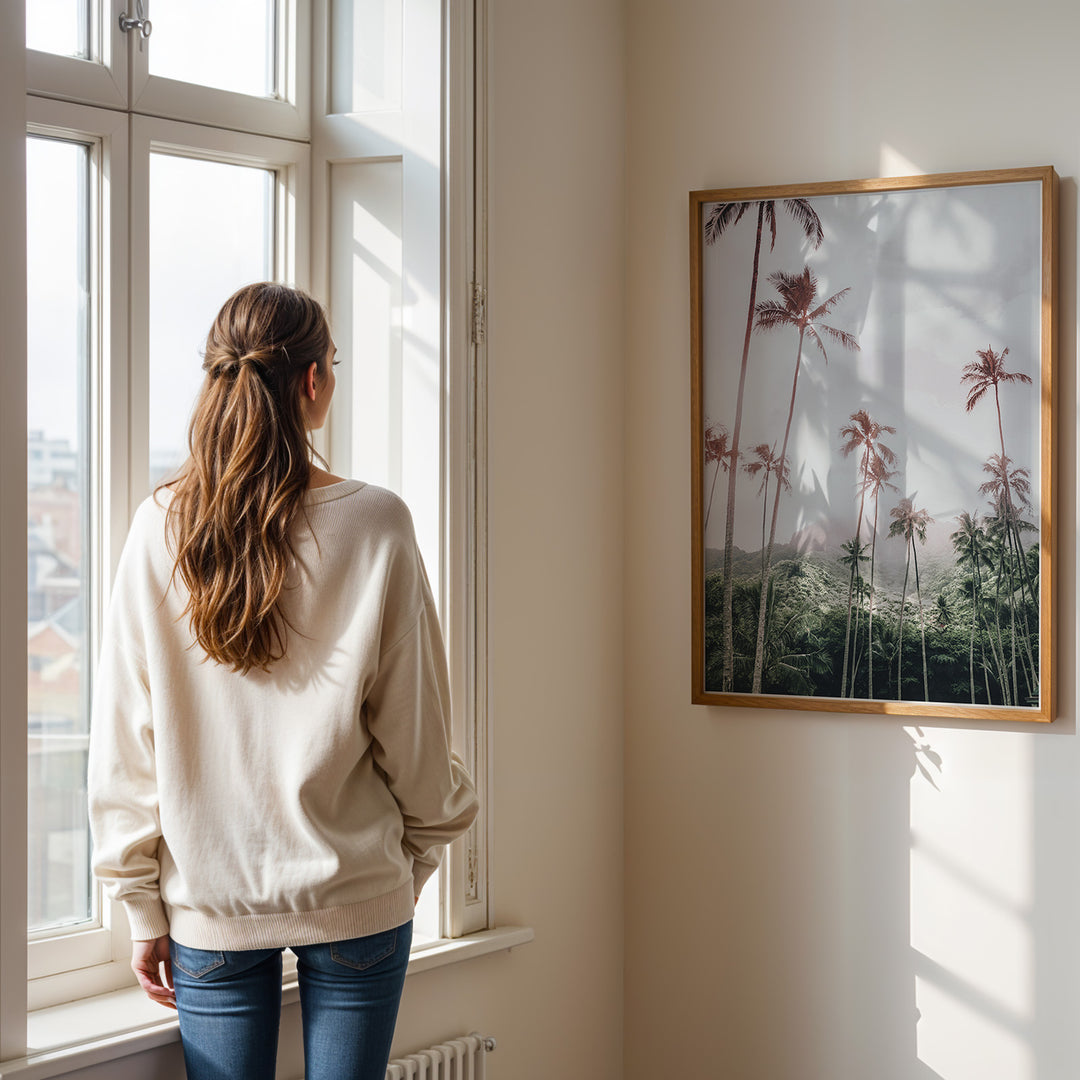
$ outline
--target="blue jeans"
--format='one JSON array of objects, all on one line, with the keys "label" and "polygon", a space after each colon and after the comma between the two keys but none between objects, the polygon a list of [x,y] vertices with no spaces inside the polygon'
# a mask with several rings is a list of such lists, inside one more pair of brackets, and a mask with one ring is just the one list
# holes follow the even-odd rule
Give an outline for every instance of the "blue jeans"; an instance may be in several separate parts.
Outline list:
[{"label": "blue jeans", "polygon": [[[405,979],[412,934],[412,921],[386,932],[340,942],[295,947],[302,1015],[306,1080],[384,1080],[397,1013]],[[274,1080],[281,1005],[282,949],[215,951],[193,949],[172,941],[170,951],[187,1080]]]}]

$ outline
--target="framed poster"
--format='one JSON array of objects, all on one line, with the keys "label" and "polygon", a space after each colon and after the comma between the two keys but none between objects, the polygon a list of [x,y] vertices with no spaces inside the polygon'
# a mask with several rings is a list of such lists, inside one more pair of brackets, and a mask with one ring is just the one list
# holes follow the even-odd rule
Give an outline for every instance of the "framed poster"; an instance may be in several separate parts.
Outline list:
[{"label": "framed poster", "polygon": [[1053,533],[1057,175],[1043,168],[690,193],[693,529],[693,697],[694,703],[1048,722],[1055,717]]}]

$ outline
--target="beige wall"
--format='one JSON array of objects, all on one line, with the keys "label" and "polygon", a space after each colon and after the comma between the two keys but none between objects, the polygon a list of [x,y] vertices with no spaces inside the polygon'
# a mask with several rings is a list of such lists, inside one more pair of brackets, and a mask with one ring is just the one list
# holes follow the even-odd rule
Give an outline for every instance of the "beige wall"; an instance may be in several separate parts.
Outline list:
[{"label": "beige wall", "polygon": [[[633,1080],[669,1075],[673,1055],[713,1062],[704,1075],[744,1080],[943,1078],[949,1080],[1060,1080],[1080,1067],[1080,1032],[1073,1017],[1080,994],[1080,893],[1075,822],[1080,816],[1080,756],[1075,737],[1075,502],[1076,184],[1080,155],[1079,10],[1071,0],[1045,0],[1022,9],[999,0],[775,0],[767,5],[706,0],[629,0],[628,17],[628,236],[625,478],[626,862],[626,1076]],[[687,192],[694,189],[1051,163],[1062,176],[1061,467],[1058,509],[1061,719],[1049,730],[1004,732],[940,722],[915,727],[884,718],[711,709],[690,706],[690,552]],[[936,790],[916,767],[916,747],[934,776]]]}]

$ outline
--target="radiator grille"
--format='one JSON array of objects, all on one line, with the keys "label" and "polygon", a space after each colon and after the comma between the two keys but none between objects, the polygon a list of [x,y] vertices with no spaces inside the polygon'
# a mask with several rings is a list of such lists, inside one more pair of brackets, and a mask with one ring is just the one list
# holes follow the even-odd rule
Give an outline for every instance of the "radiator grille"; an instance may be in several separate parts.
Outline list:
[{"label": "radiator grille", "polygon": [[486,1055],[495,1049],[495,1039],[472,1033],[391,1061],[386,1072],[386,1080],[486,1080],[485,1063]]}]

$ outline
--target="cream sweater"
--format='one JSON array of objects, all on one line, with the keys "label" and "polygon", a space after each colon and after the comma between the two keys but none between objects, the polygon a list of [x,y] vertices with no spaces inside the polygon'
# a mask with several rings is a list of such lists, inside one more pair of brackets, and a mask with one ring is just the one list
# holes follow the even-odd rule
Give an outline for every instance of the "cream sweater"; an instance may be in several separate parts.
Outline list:
[{"label": "cream sweater", "polygon": [[460,760],[450,751],[450,710],[445,655],[437,616],[407,510],[396,495],[349,479],[306,493],[309,528],[301,519],[293,539],[297,560],[280,603],[292,626],[285,660],[243,676],[207,658],[189,633],[180,578],[170,587],[173,562],[165,537],[166,490],[139,506],[121,557],[103,636],[90,738],[89,791],[94,873],[125,906],[134,940],[149,940],[168,933],[181,944],[204,949],[254,949],[342,940],[386,930],[411,919],[414,897],[438,864],[442,847],[467,829],[477,811],[477,799]]}]

